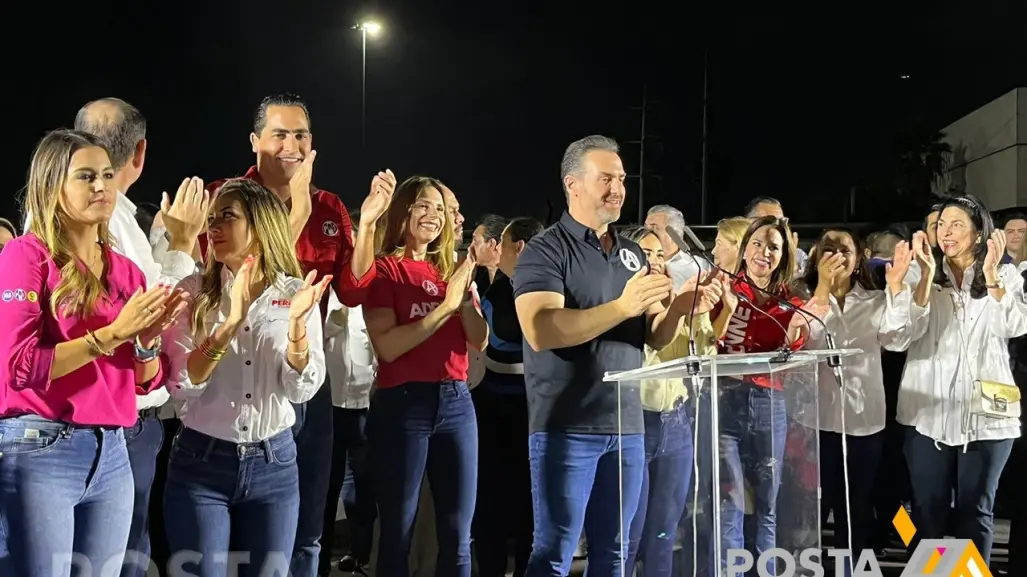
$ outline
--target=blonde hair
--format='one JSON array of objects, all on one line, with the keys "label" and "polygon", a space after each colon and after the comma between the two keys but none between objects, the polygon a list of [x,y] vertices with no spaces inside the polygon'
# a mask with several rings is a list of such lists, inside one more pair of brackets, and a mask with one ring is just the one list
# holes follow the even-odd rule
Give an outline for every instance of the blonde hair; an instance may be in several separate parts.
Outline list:
[{"label": "blonde hair", "polygon": [[720,220],[717,225],[717,233],[736,246],[740,244],[751,223],[750,219],[743,217],[733,217]]},{"label": "blonde hair", "polygon": [[[276,282],[282,275],[298,278],[303,278],[302,269],[295,255],[295,247],[292,241],[288,210],[282,200],[264,186],[250,179],[240,178],[227,181],[218,191],[218,198],[238,198],[253,235],[257,255],[256,268],[267,282]],[[221,280],[224,264],[217,262],[211,254],[207,259],[199,293],[195,298],[191,323],[192,329],[197,338],[205,338],[210,328],[207,322],[207,315],[220,307],[223,289]]]},{"label": "blonde hair", "polygon": [[[32,156],[24,202],[26,211],[32,218],[29,229],[47,248],[51,259],[60,267],[60,279],[49,300],[51,311],[57,317],[59,309],[66,316],[90,317],[99,298],[108,296],[104,285],[72,251],[65,233],[69,216],[59,202],[67,180],[72,157],[78,150],[93,147],[108,151],[101,141],[88,133],[65,129],[51,131],[39,142]],[[112,245],[108,225],[105,221],[98,226],[98,242],[106,249]]]},{"label": "blonde hair", "polygon": [[[388,210],[379,221],[375,241],[378,255],[402,258],[406,250],[406,240],[409,233],[409,218],[412,208],[416,201],[423,197],[428,189],[433,188],[439,192],[445,204],[444,185],[434,177],[414,176],[407,179],[397,187]],[[439,236],[428,245],[426,259],[434,268],[442,280],[448,281],[455,269],[455,240],[452,223],[448,220],[448,205]]]}]

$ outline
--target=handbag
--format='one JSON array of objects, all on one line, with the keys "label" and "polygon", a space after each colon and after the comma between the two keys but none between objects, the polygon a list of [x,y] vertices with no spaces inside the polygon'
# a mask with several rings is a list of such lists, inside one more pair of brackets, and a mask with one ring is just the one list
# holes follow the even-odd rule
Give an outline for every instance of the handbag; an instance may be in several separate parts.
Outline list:
[{"label": "handbag", "polygon": [[[993,419],[1019,418],[1021,414],[1021,392],[1017,386],[994,381],[980,380],[973,380],[970,401],[970,414]],[[965,314],[962,298],[953,291],[952,296],[954,308]],[[965,355],[966,353],[966,342],[960,328],[960,335]]]},{"label": "handbag", "polygon": [[970,410],[972,414],[990,418],[1019,418],[1021,414],[1021,392],[1017,386],[991,381],[974,380],[972,388]]}]

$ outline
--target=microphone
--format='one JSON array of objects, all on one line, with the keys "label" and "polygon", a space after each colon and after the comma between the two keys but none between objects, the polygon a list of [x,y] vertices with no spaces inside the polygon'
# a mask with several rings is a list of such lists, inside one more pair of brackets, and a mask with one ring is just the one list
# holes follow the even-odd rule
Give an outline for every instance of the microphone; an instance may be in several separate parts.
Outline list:
[{"label": "microphone", "polygon": [[825,341],[829,350],[835,352],[827,357],[826,364],[830,367],[839,386],[843,385],[843,376],[841,366],[842,365],[841,358],[836,352],[838,351],[834,338],[823,319],[783,299],[778,298],[778,301],[782,308],[788,309],[800,314],[806,318],[815,320],[823,328],[825,335]]},{"label": "microphone", "polygon": [[[697,348],[693,332],[694,325],[693,321],[698,297],[698,293],[694,294],[688,318],[688,329],[689,333],[688,345],[689,355],[693,359],[686,363],[686,369],[689,375],[694,378],[698,375],[701,370],[701,363],[698,359]],[[702,275],[702,267],[698,260],[691,252],[686,253],[691,257],[699,270],[697,274]]]},{"label": "microphone", "polygon": [[[824,321],[819,317],[768,291],[758,286],[744,275],[736,275],[724,269],[707,259],[711,267],[745,283],[749,287],[772,299],[783,308],[800,314],[805,318],[814,320],[824,329],[826,345],[830,351],[838,351],[834,337]],[[827,357],[826,363],[830,367],[840,386],[843,381],[840,355],[832,354]],[[742,295],[738,294],[740,301]]]},{"label": "microphone", "polygon": [[[696,248],[701,252],[705,252],[706,249],[704,243],[700,241],[691,229],[687,225],[683,226],[683,231],[685,235],[695,248]],[[668,228],[669,233],[673,231]]]},{"label": "microphone", "polygon": [[[785,327],[775,318],[767,312],[757,306],[744,295],[739,293],[737,295],[740,301],[745,302],[752,308],[761,314],[771,319],[781,330],[785,337],[785,341],[780,352],[780,357],[775,357],[774,361],[783,361],[788,359],[793,352],[791,348],[791,340]],[[733,278],[741,280],[754,289],[773,298],[777,301],[782,301],[782,299],[756,286],[747,279],[736,275],[716,265],[713,260],[701,252],[701,257],[708,262],[713,269],[724,273]],[[687,244],[678,233],[671,228],[667,228],[666,231],[671,239],[679,249],[686,252],[695,260],[695,256],[690,250]],[[687,226],[683,229],[694,238],[694,235]],[[695,243],[699,246],[704,246],[696,238]],[[694,343],[690,343],[690,347],[694,350]]]},{"label": "microphone", "polygon": [[[688,375],[694,377],[700,373],[701,369],[701,363],[698,359],[697,349],[692,330],[694,326],[693,322],[696,305],[696,301],[694,297],[687,321],[689,333],[688,348],[689,357],[693,358],[685,364]],[[678,233],[672,229],[668,227],[666,231],[679,250],[688,255],[695,263],[698,270],[698,274],[702,274],[702,267],[698,260]],[[703,247],[702,243],[698,241],[694,234],[685,226],[684,230],[699,247]]]}]

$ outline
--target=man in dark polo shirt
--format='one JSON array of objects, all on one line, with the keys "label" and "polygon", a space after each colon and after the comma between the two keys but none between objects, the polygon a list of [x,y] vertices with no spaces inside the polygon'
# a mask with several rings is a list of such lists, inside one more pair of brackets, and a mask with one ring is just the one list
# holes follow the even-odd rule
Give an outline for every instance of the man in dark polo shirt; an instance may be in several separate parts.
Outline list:
[{"label": "man in dark polo shirt", "polygon": [[[257,162],[243,176],[261,183],[290,205],[290,223],[297,235],[296,254],[305,271],[316,270],[319,278],[331,274],[336,292],[343,301],[342,279],[349,266],[353,251],[352,226],[348,211],[338,196],[314,186],[310,182],[313,157],[311,124],[307,106],[297,95],[285,94],[266,97],[257,108],[250,140]],[[320,544],[333,452],[333,412],[330,386],[322,386],[313,399],[301,405],[295,405],[296,421],[293,429],[297,445],[300,488],[300,509],[297,533],[290,569],[292,577],[317,577],[320,548],[331,544]],[[214,194],[225,181],[220,180],[207,187]],[[322,318],[326,318],[328,294],[321,303]]]},{"label": "man in dark polo shirt", "polygon": [[638,383],[622,383],[620,395],[616,384],[603,382],[604,372],[641,368],[644,343],[660,350],[670,342],[697,296],[696,311],[710,310],[721,293],[716,282],[677,296],[667,310],[660,303],[671,296],[672,282],[666,275],[647,275],[646,258],[638,245],[611,233],[607,227],[618,219],[625,197],[625,173],[615,140],[592,135],[569,145],[560,166],[568,207],[559,222],[531,240],[521,254],[513,280],[516,310],[524,337],[524,368],[529,417],[529,449],[533,491],[535,538],[525,577],[567,576],[582,528],[587,535],[589,572],[593,577],[619,577],[628,541],[628,529],[637,507],[645,462],[642,412]]}]

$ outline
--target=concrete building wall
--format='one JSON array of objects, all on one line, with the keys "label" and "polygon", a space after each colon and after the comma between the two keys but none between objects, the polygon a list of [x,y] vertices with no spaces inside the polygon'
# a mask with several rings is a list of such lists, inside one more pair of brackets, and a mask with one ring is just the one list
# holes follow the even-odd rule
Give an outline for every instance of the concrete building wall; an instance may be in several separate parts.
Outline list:
[{"label": "concrete building wall", "polygon": [[1003,95],[954,122],[942,130],[953,150],[947,172],[936,186],[936,191],[943,192],[954,188],[979,196],[991,210],[1027,205],[1027,88],[1019,88]]}]

